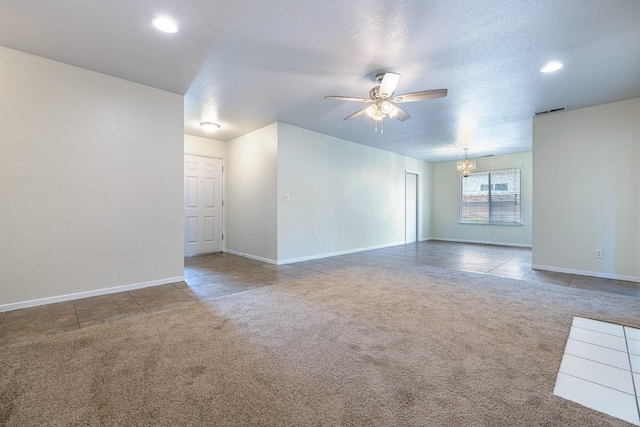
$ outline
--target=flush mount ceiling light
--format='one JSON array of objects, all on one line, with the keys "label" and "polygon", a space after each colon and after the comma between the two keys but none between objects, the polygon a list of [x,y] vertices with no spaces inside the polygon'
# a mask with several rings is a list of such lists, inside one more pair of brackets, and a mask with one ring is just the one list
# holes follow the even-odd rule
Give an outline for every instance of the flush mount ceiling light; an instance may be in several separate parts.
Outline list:
[{"label": "flush mount ceiling light", "polygon": [[152,24],[159,30],[168,33],[177,33],[179,29],[178,25],[177,25],[176,21],[171,18],[164,16],[158,16],[152,20]]},{"label": "flush mount ceiling light", "polygon": [[556,71],[562,68],[564,64],[560,62],[554,61],[546,64],[540,71],[544,73],[548,73]]},{"label": "flush mount ceiling light", "polygon": [[465,159],[457,162],[457,171],[461,173],[463,177],[468,177],[468,175],[476,170],[476,164],[475,160],[469,160],[467,157],[468,148],[464,148],[465,154]]},{"label": "flush mount ceiling light", "polygon": [[221,126],[217,123],[209,122],[201,122],[200,125],[204,131],[211,133],[216,132],[220,127]]}]

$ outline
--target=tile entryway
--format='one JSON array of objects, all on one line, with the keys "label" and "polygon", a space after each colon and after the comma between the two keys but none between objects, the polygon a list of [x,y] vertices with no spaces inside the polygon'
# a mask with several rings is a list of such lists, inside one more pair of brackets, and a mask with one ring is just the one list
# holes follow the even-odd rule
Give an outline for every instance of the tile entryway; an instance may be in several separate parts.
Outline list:
[{"label": "tile entryway", "polygon": [[640,385],[640,330],[620,325],[578,317],[574,317],[553,394],[590,408],[624,420],[636,425],[640,425],[640,396],[638,392]]}]

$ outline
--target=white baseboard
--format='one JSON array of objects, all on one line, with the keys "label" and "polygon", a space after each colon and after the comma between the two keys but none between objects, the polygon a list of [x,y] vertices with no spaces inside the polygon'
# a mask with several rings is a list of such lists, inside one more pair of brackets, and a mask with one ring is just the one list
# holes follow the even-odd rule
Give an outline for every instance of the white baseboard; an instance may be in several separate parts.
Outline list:
[{"label": "white baseboard", "polygon": [[441,238],[429,238],[425,240],[438,241],[442,241],[462,243],[467,243],[480,244],[501,246],[518,247],[528,248],[532,248],[532,244],[524,244],[504,242],[487,241],[473,240],[455,239]]},{"label": "white baseboard", "polygon": [[185,276],[179,276],[177,277],[169,278],[150,281],[133,284],[82,292],[38,299],[14,303],[0,305],[0,312],[10,311],[37,306],[73,300],[96,296],[109,294],[155,286],[183,281]]},{"label": "white baseboard", "polygon": [[[225,252],[276,265],[281,265],[312,260],[320,259],[337,256],[390,247],[403,245],[407,242],[395,242],[379,245],[347,250],[301,257],[282,260],[274,260],[260,257],[238,251],[226,249]],[[505,243],[499,242],[493,242],[466,240],[444,239],[429,237],[419,239],[420,242],[429,241],[447,241],[465,243],[470,243],[487,244],[504,246],[525,247],[530,248],[531,245]]]},{"label": "white baseboard", "polygon": [[374,246],[364,248],[360,248],[342,251],[321,254],[303,257],[296,258],[277,261],[277,265],[289,264],[292,263],[320,259],[337,256],[350,254],[360,252],[391,247],[395,246],[404,245],[406,242],[400,242],[398,243],[393,243]]},{"label": "white baseboard", "polygon": [[627,281],[634,282],[640,282],[640,277],[632,276],[621,275],[610,273],[605,273],[599,272],[578,270],[548,266],[538,265],[532,265],[531,268],[535,270],[539,270],[572,274],[594,277]]},{"label": "white baseboard", "polygon": [[398,242],[396,243],[386,244],[349,250],[320,254],[277,261],[275,260],[264,258],[238,251],[226,249],[225,252],[236,255],[260,261],[271,264],[280,265],[312,260],[321,259],[336,256],[366,251],[401,245],[405,245],[405,242]]},{"label": "white baseboard", "polygon": [[245,253],[238,251],[227,249],[225,249],[224,252],[239,256],[240,256],[252,259],[271,264],[278,264],[276,260],[274,260],[257,256],[250,254]]}]

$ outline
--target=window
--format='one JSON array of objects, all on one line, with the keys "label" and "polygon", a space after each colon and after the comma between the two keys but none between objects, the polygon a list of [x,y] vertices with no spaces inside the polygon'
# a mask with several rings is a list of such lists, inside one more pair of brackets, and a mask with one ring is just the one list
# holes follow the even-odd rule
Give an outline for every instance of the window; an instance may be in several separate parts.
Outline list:
[{"label": "window", "polygon": [[474,173],[465,178],[461,176],[461,189],[460,222],[465,223],[490,224],[522,224],[521,211],[520,183],[521,169],[511,169]]}]

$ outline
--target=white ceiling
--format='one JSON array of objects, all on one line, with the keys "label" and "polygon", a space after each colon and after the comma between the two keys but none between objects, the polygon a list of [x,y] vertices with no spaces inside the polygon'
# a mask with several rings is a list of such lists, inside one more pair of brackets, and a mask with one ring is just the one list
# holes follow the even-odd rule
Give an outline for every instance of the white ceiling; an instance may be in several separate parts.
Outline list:
[{"label": "white ceiling", "polygon": [[[84,0],[3,0],[0,4],[0,45],[34,54],[185,95],[185,133],[228,140],[273,122],[278,121],[432,162],[463,158],[462,146],[470,146],[470,158],[531,150],[533,112],[563,106],[573,109],[640,96],[640,0],[426,0],[406,1],[358,0],[231,0],[135,0],[88,1]],[[396,94],[447,87],[449,95],[445,98],[402,105],[413,118],[404,122],[384,120],[384,134],[374,132],[374,122],[365,115],[345,122],[341,119],[363,107],[359,104],[322,99],[326,95],[367,96],[379,71],[392,71],[402,75]],[[173,35],[157,32],[149,22],[158,14],[168,14],[178,21],[181,31]],[[566,67],[551,75],[538,72],[549,60],[560,60]],[[219,132],[211,135],[200,131],[198,122],[213,121],[223,125]]]}]

